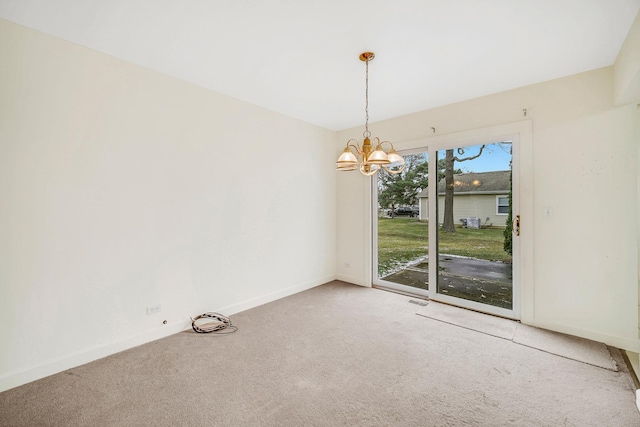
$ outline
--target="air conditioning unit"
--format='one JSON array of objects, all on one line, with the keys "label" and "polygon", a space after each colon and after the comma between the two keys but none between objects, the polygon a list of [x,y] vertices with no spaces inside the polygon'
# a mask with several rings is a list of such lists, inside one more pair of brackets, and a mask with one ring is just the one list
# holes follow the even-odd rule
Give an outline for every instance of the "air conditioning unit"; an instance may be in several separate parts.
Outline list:
[{"label": "air conditioning unit", "polygon": [[481,222],[480,218],[476,217],[469,217],[467,218],[466,219],[466,227],[472,229],[480,229],[481,227]]}]

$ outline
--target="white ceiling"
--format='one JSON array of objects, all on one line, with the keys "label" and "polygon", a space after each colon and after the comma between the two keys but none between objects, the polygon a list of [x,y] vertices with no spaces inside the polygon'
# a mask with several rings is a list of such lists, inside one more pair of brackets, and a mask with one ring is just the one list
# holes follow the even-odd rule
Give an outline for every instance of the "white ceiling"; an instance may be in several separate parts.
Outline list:
[{"label": "white ceiling", "polygon": [[364,125],[364,65],[357,56],[369,49],[377,54],[370,66],[370,121],[376,121],[606,66],[612,65],[640,6],[639,0],[224,0],[0,0],[0,17],[231,96],[334,130]]}]

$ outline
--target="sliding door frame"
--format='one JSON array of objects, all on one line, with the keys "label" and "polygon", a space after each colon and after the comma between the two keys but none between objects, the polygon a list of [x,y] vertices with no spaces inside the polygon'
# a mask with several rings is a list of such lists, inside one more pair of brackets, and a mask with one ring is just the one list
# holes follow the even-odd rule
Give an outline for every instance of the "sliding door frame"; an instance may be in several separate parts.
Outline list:
[{"label": "sliding door frame", "polygon": [[[374,213],[372,220],[372,237],[373,243],[372,247],[373,263],[372,261],[373,269],[372,277],[374,286],[383,288],[398,292],[421,297],[429,297],[429,291],[422,289],[383,280],[378,276],[378,181],[378,177],[376,175],[373,180],[372,191],[372,204]],[[399,150],[398,153],[402,156],[427,153],[427,147],[423,147],[405,150]]]},{"label": "sliding door frame", "polygon": [[[513,180],[512,185],[513,193],[517,195],[517,211],[514,207],[513,216],[520,215],[520,236],[514,236],[514,249],[513,258],[518,257],[518,262],[514,263],[513,280],[513,310],[500,309],[496,312],[487,309],[485,304],[467,304],[462,299],[445,296],[436,293],[436,286],[432,286],[423,294],[419,289],[408,286],[390,284],[380,280],[377,273],[378,266],[377,251],[378,238],[377,234],[378,218],[377,184],[371,186],[372,227],[371,252],[372,265],[371,276],[373,285],[425,296],[435,300],[466,307],[475,310],[521,320],[526,323],[531,323],[534,317],[533,260],[533,165],[532,124],[530,119],[516,122],[472,130],[423,138],[418,140],[399,142],[395,144],[401,155],[428,152],[428,162],[437,162],[436,151],[457,146],[467,146],[504,141],[512,141]],[[429,254],[437,254],[437,238],[429,237]],[[437,221],[429,221],[429,236],[437,236]],[[436,203],[429,203],[429,218],[437,218]],[[437,268],[430,268],[429,283],[437,283]],[[437,182],[436,168],[429,168],[429,182]],[[436,186],[429,186],[429,200],[435,200]]]},{"label": "sliding door frame", "polygon": [[[440,229],[439,206],[439,197],[437,193],[437,185],[429,186],[429,218],[436,219],[428,223],[430,237],[429,242],[429,298],[433,300],[507,318],[520,320],[520,240],[514,229],[512,244],[512,308],[508,309],[448,295],[439,292],[439,264],[441,256],[438,243]],[[458,138],[448,139],[430,145],[428,151],[428,158],[438,162],[438,152],[450,149],[496,143],[507,141],[511,141],[512,183],[512,204],[513,218],[520,214],[519,204],[520,198],[518,190],[519,178],[519,135],[505,135],[499,138],[480,136],[463,140]],[[437,168],[429,168],[429,182],[437,182]]]}]

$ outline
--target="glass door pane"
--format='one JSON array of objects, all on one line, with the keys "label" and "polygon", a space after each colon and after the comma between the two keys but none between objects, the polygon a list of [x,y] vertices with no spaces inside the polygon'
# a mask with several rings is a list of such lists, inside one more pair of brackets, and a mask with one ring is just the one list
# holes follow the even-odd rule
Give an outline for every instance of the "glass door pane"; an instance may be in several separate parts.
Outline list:
[{"label": "glass door pane", "polygon": [[483,311],[506,315],[507,311],[513,311],[513,272],[511,220],[512,204],[512,141],[505,141],[487,144],[468,146],[458,146],[437,151],[438,177],[436,203],[437,221],[437,276],[437,284],[432,298]]},{"label": "glass door pane", "polygon": [[378,212],[374,221],[375,238],[374,255],[375,260],[374,284],[398,290],[426,296],[428,292],[428,210],[426,204],[426,196],[428,181],[428,156],[426,152],[421,151],[403,155],[407,166],[402,173],[395,175],[382,171],[378,172],[376,190]]}]

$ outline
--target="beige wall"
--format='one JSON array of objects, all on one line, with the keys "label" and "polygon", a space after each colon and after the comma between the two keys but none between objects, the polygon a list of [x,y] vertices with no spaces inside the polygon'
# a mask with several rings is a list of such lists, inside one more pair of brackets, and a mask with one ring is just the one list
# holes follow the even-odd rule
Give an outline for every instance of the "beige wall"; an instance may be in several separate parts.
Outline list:
[{"label": "beige wall", "polygon": [[[459,224],[461,218],[474,217],[479,217],[482,225],[491,225],[500,227],[504,227],[507,216],[506,214],[497,215],[497,195],[458,195],[455,200],[456,204],[454,210],[454,223]],[[440,197],[440,202],[442,209],[441,217],[444,217],[444,197]],[[508,194],[501,195],[508,198]]]},{"label": "beige wall", "polygon": [[640,14],[639,12],[618,54],[615,64],[615,82],[614,91],[616,104],[640,103]]},{"label": "beige wall", "polygon": [[[639,12],[619,52],[614,65],[614,87],[615,101],[617,105],[632,104],[638,104],[638,122],[635,139],[639,150],[640,150],[640,12]],[[640,269],[637,276],[638,278],[638,294],[640,298]],[[638,336],[640,336],[640,317],[638,318]],[[638,311],[640,316],[640,299],[638,305]],[[640,219],[640,204],[638,210],[638,216]],[[635,354],[636,366],[637,368],[637,354]],[[640,234],[637,239],[640,245]],[[640,160],[640,151],[638,157]],[[640,267],[640,258],[638,264]],[[640,193],[638,198],[640,201]],[[640,185],[638,187],[640,191]]]},{"label": "beige wall", "polygon": [[[334,155],[335,133],[271,112],[0,19],[0,350],[0,391],[58,371],[190,327],[189,317],[209,310],[230,314],[331,280],[335,278],[336,218]],[[147,316],[145,307],[161,303],[162,312]],[[292,214],[292,205],[305,206],[304,215]]]},{"label": "beige wall", "polygon": [[[472,217],[479,217],[482,225],[501,227],[505,227],[507,216],[506,214],[497,214],[497,198],[499,195],[492,194],[488,195],[468,194],[464,195],[456,195],[454,198],[454,224],[458,225],[462,225],[461,219]],[[428,198],[420,198],[421,219],[428,220]],[[444,217],[444,210],[445,196],[439,196],[438,205],[438,213],[439,223],[441,224]],[[502,194],[503,197],[508,197],[508,194]]]},{"label": "beige wall", "polygon": [[[637,145],[638,171],[638,180],[637,184],[638,188],[638,207],[637,214],[640,219],[640,104],[637,104],[637,120],[636,133],[635,138],[637,142],[636,147]],[[638,335],[640,339],[640,259],[639,257],[638,266],[638,311],[639,315],[638,322]],[[640,227],[638,227],[638,254],[640,258]],[[640,378],[640,369],[636,369],[636,373]],[[639,361],[640,364],[640,358]]]},{"label": "beige wall", "polygon": [[[392,141],[399,150],[429,146],[429,141],[449,135],[529,120],[532,126],[531,146],[525,149],[519,160],[527,166],[520,177],[517,190],[527,209],[523,212],[521,244],[531,250],[524,253],[520,261],[527,280],[522,284],[520,305],[523,322],[600,341],[623,348],[638,350],[638,287],[637,144],[635,129],[637,118],[635,105],[614,106],[614,68],[608,67],[597,70],[372,124],[370,128],[374,135]],[[338,277],[365,286],[370,285],[370,252],[371,233],[366,224],[370,181],[355,173],[338,175]],[[359,134],[361,128],[340,131],[335,153],[339,153],[345,140]],[[611,206],[616,208],[616,222],[611,221]],[[548,208],[551,216],[544,215]]]},{"label": "beige wall", "polygon": [[[638,148],[640,151],[640,12],[639,12],[624,42],[616,59],[615,66],[615,101],[619,104],[634,103],[638,104],[638,124],[636,138]],[[638,277],[639,297],[640,295],[640,270],[639,270]],[[640,337],[640,317],[639,322],[638,333]],[[638,217],[640,217],[640,204],[638,210]],[[639,315],[640,313],[640,300],[639,302]],[[638,240],[640,245],[640,234]],[[637,353],[635,357],[637,363]],[[640,267],[640,259],[638,263]]]}]

